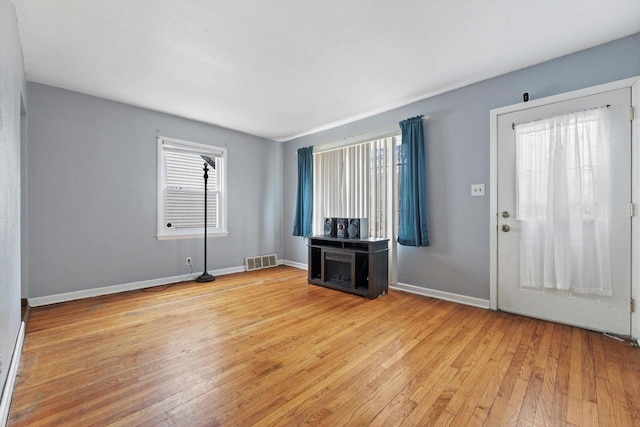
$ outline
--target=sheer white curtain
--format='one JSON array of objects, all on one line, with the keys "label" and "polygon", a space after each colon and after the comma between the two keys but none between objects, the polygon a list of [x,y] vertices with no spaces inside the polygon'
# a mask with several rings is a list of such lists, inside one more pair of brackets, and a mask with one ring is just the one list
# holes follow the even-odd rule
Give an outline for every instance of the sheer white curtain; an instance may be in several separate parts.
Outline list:
[{"label": "sheer white curtain", "polygon": [[314,153],[314,234],[322,234],[325,217],[360,218],[367,218],[369,225],[369,236],[393,239],[394,227],[393,223],[394,209],[393,197],[395,162],[395,147],[400,137],[393,136],[323,152]]},{"label": "sheer white curtain", "polygon": [[551,288],[596,295],[611,295],[609,235],[610,218],[607,200],[610,171],[607,107],[562,115],[515,126],[516,142],[516,216],[521,221],[520,262],[520,283],[524,287]]}]

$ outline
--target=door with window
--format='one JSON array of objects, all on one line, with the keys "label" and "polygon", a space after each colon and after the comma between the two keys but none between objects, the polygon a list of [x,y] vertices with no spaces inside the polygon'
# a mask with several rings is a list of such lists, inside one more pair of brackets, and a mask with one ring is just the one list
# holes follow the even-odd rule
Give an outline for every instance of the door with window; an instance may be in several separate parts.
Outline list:
[{"label": "door with window", "polygon": [[498,115],[497,161],[498,269],[498,308],[505,311],[592,329],[630,335],[631,247],[631,127],[629,117],[632,89],[626,88]]}]

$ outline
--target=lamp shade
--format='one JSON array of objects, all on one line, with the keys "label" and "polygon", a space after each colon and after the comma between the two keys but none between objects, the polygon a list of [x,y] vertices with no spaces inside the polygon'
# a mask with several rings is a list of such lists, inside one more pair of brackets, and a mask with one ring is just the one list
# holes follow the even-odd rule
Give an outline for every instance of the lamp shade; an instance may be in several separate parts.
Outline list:
[{"label": "lamp shade", "polygon": [[201,155],[201,158],[205,161],[215,170],[216,168],[215,163],[215,159],[211,157],[203,155]]}]

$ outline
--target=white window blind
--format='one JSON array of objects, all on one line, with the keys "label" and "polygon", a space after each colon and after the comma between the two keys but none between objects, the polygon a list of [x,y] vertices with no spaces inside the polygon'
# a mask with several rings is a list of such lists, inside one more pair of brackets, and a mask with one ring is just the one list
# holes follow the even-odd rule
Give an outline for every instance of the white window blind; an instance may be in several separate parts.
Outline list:
[{"label": "white window blind", "polygon": [[393,136],[321,152],[314,153],[314,234],[322,234],[324,217],[367,218],[369,226],[369,236],[393,239],[394,232],[393,221],[394,210],[397,206],[393,196],[394,175],[401,170],[396,159],[401,142],[401,136]]},{"label": "white window blind", "polygon": [[[166,150],[166,215],[167,227],[171,226],[177,229],[194,228],[204,228],[204,173],[203,168],[204,162],[200,155],[189,153]],[[207,185],[208,189],[207,224],[208,228],[218,228],[217,202],[218,198],[217,171],[209,167]],[[216,164],[220,164],[220,159],[215,157]]]},{"label": "white window blind", "polygon": [[398,228],[397,213],[399,209],[399,194],[397,187],[402,171],[401,152],[402,136],[398,133],[389,133],[389,127],[386,134],[378,133],[376,139],[362,139],[345,144],[341,141],[314,148],[314,167],[313,222],[314,234],[321,235],[324,230],[324,217],[353,218],[368,218],[369,237],[390,239],[389,246],[389,265],[390,283],[397,284],[397,251],[396,240]]},{"label": "white window blind", "polygon": [[203,235],[204,229],[204,174],[203,167],[205,162],[200,155],[209,156],[215,160],[215,169],[208,165],[207,196],[207,225],[208,233],[224,233],[225,229],[223,208],[224,204],[224,183],[225,149],[163,138],[159,138],[159,212],[158,237],[165,236],[173,236],[186,237]]}]

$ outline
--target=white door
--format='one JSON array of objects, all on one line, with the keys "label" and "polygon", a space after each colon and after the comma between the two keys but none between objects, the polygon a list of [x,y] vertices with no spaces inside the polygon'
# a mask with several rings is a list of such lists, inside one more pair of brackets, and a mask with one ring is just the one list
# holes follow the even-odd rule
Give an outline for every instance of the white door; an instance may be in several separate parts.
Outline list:
[{"label": "white door", "polygon": [[[501,310],[596,330],[629,335],[631,322],[630,307],[631,275],[631,124],[629,116],[632,89],[626,88],[504,114],[498,116],[497,158],[497,205],[498,225],[497,260],[498,308]],[[577,292],[572,288],[563,291],[557,287],[544,285],[533,287],[523,279],[528,272],[539,267],[523,253],[531,247],[521,241],[521,232],[527,225],[525,215],[521,217],[518,211],[524,211],[522,198],[518,193],[523,184],[517,185],[517,156],[521,155],[516,148],[516,126],[525,123],[604,106],[610,117],[610,141],[609,158],[598,161],[610,161],[610,174],[606,200],[596,201],[606,204],[610,214],[608,236],[611,285],[611,296],[600,296],[589,293]]]}]

